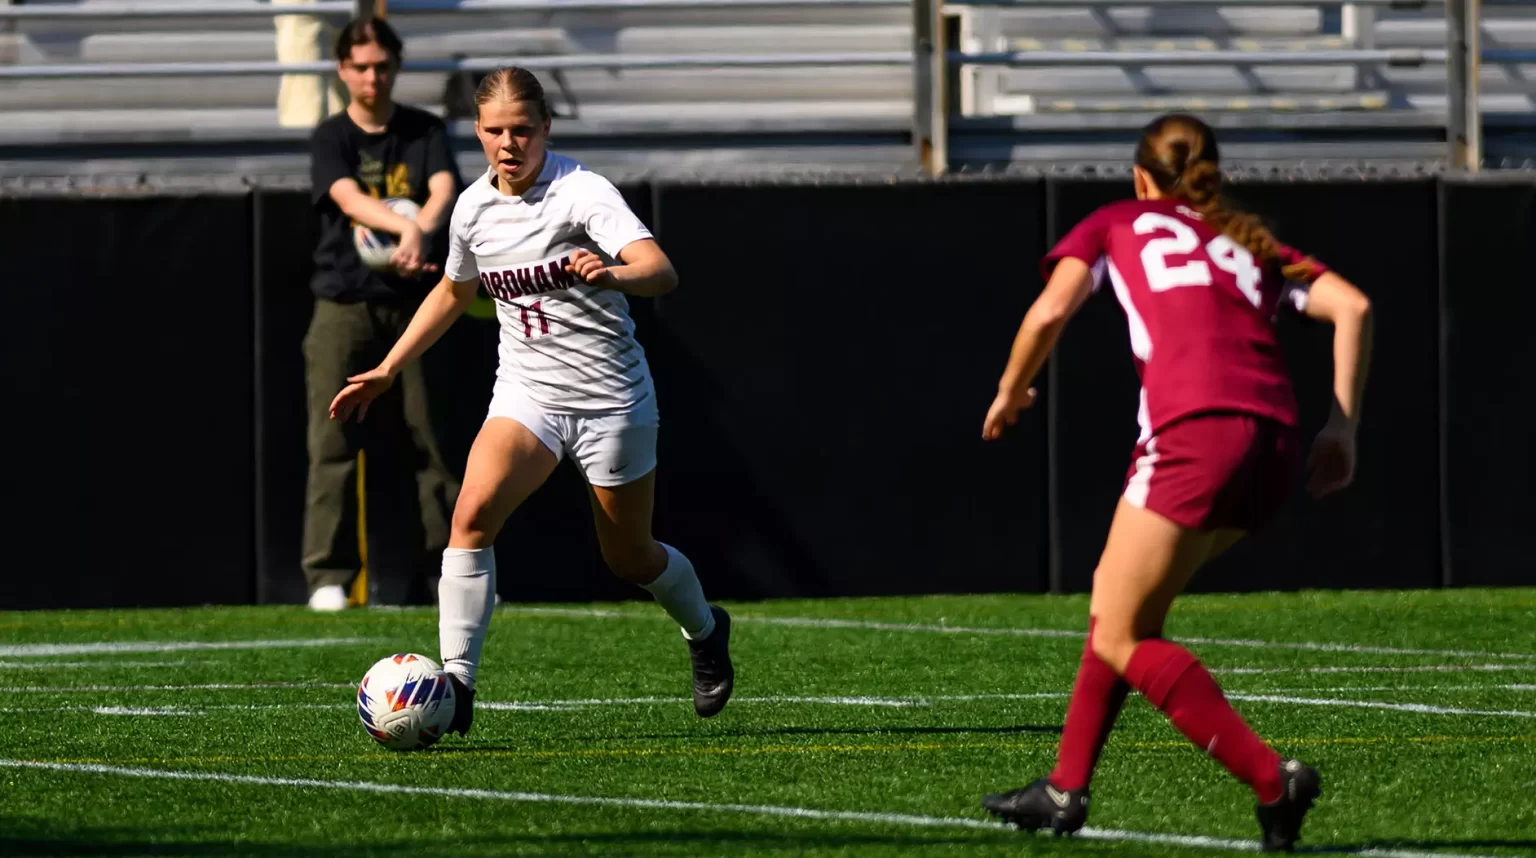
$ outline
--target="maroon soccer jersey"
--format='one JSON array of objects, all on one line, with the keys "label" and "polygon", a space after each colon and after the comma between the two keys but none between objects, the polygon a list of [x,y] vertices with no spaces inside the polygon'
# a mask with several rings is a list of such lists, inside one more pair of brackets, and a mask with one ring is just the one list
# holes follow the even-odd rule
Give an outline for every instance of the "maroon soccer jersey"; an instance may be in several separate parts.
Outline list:
[{"label": "maroon soccer jersey", "polygon": [[[1143,384],[1138,418],[1143,442],[1172,421],[1200,412],[1227,411],[1252,414],[1296,426],[1298,409],[1273,322],[1282,303],[1304,310],[1307,284],[1287,282],[1277,270],[1263,271],[1248,250],[1204,223],[1199,213],[1174,200],[1115,202],[1100,208],[1073,228],[1044,259],[1046,277],[1061,258],[1076,258],[1093,267],[1096,291],[1107,278],[1127,317],[1136,368]],[[1303,254],[1282,246],[1284,263],[1300,262]],[[1319,263],[1312,278],[1326,270]]]}]

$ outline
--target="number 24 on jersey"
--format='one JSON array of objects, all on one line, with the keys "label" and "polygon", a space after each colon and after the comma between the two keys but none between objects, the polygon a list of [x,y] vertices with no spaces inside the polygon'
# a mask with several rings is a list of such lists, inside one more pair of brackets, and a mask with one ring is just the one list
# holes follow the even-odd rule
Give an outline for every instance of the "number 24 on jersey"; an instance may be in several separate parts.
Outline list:
[{"label": "number 24 on jersey", "polygon": [[[1133,231],[1140,236],[1165,230],[1173,235],[1149,240],[1142,249],[1140,257],[1149,288],[1156,293],[1182,287],[1210,286],[1214,281],[1209,266],[1205,260],[1196,259],[1177,266],[1170,266],[1166,259],[1171,256],[1186,256],[1196,253],[1200,247],[1199,237],[1195,230],[1179,219],[1163,214],[1149,212],[1140,215],[1133,223]],[[1257,265],[1251,252],[1225,235],[1219,235],[1205,245],[1205,253],[1216,267],[1234,276],[1238,289],[1256,307],[1261,307],[1263,300],[1261,288],[1263,272]]]}]

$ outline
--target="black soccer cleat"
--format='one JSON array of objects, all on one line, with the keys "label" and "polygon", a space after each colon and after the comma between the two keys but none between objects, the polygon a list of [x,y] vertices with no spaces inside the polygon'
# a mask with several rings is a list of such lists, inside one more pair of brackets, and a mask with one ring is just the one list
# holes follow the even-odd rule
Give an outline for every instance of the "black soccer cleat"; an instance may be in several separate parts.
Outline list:
[{"label": "black soccer cleat", "polygon": [[455,675],[449,672],[448,677],[453,687],[455,700],[454,715],[444,734],[456,733],[466,737],[471,727],[473,719],[473,702],[475,693],[474,689],[469,688]]},{"label": "black soccer cleat", "polygon": [[1257,817],[1262,830],[1261,852],[1292,852],[1299,837],[1305,815],[1321,792],[1321,778],[1317,770],[1297,760],[1285,759],[1279,764],[1283,788],[1282,797],[1274,804],[1262,804],[1257,807]]},{"label": "black soccer cleat", "polygon": [[729,653],[730,616],[722,607],[710,606],[716,628],[702,641],[688,641],[693,671],[693,695],[695,710],[698,716],[708,718],[718,714],[724,707],[732,694],[734,681],[734,669]]},{"label": "black soccer cleat", "polygon": [[1042,778],[1028,786],[1007,792],[985,796],[982,803],[986,811],[1002,819],[1018,830],[1036,831],[1048,828],[1058,836],[1072,834],[1081,829],[1086,822],[1089,804],[1089,789],[1062,791],[1050,784],[1048,779]]}]

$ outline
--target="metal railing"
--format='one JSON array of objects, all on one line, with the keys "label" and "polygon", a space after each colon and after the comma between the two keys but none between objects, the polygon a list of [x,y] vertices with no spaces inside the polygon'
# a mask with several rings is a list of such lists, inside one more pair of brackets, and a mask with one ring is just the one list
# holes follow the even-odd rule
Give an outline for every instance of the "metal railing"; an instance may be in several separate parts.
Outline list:
[{"label": "metal railing", "polygon": [[[472,58],[452,60],[407,60],[402,70],[416,72],[490,71],[511,63],[533,70],[624,69],[665,69],[711,67],[780,67],[878,65],[907,66],[913,61],[909,52],[852,52],[839,54],[794,53],[741,56],[564,55],[509,58]],[[312,16],[367,17],[384,8],[385,0],[329,0],[279,5],[267,2],[145,2],[85,5],[0,6],[0,20],[121,19]],[[577,12],[638,10],[703,10],[766,8],[906,7],[908,0],[395,0],[387,5],[389,13],[534,13],[545,16]],[[253,61],[221,61],[215,62],[43,64],[0,66],[0,79],[36,79],[313,74],[334,74],[334,62],[288,63]]]},{"label": "metal railing", "polygon": [[[836,55],[812,54],[665,56],[595,54],[533,57],[406,61],[402,69],[414,72],[487,72],[503,66],[518,65],[531,70],[720,68],[725,67],[779,67],[877,65],[905,66],[911,63],[911,54],[904,52],[864,52]],[[59,64],[0,67],[0,79],[34,79],[270,75],[281,74],[328,74],[336,72],[335,62],[282,63],[267,61]]]},{"label": "metal railing", "polygon": [[277,5],[267,2],[164,2],[160,0],[134,0],[106,5],[48,4],[37,6],[0,6],[0,19],[33,20],[66,19],[106,20],[111,19],[219,17],[269,17],[298,14],[348,16],[373,14],[382,7],[389,13],[524,13],[555,14],[590,11],[731,9],[750,8],[906,7],[908,0],[390,0],[386,6],[373,0],[319,0],[299,5]]},{"label": "metal railing", "polygon": [[[950,48],[946,18],[959,8],[1069,8],[1153,5],[1155,0],[847,0],[323,0],[293,5],[262,2],[171,2],[144,0],[104,5],[0,5],[0,21],[261,17],[296,15],[338,17],[379,14],[480,13],[530,13],[550,19],[563,13],[636,10],[681,10],[816,7],[911,7],[914,45],[910,52],[793,53],[753,55],[562,55],[508,58],[492,57],[407,61],[406,72],[481,72],[513,63],[535,70],[846,66],[910,67],[913,75],[913,143],[923,169],[935,174],[947,169],[952,111],[947,101],[952,71],[960,66],[1029,67],[1133,66],[1385,65],[1395,67],[1446,66],[1449,99],[1446,128],[1450,163],[1474,171],[1482,159],[1478,83],[1479,63],[1536,62],[1536,51],[1479,51],[1478,24],[1482,0],[1350,0],[1344,8],[1421,9],[1444,6],[1448,39],[1444,49],[1259,50],[1172,50],[1166,51],[1062,50],[967,52]],[[329,63],[228,62],[75,63],[0,66],[0,80],[34,79],[313,74],[334,74],[335,66]],[[1175,0],[1178,6],[1269,7],[1318,5],[1301,0]]]},{"label": "metal railing", "polygon": [[[1445,64],[1448,88],[1447,133],[1450,166],[1476,172],[1481,162],[1481,117],[1478,105],[1478,70],[1480,62],[1536,62],[1536,51],[1479,51],[1478,25],[1482,0],[1350,0],[1341,6],[1417,9],[1443,5],[1449,32],[1445,49],[1373,49],[1290,51],[1092,51],[1017,51],[968,53],[950,48],[946,18],[952,8],[1041,7],[1076,8],[1139,5],[1120,0],[913,0],[915,97],[914,140],[919,160],[927,172],[941,172],[948,163],[949,124],[953,113],[948,102],[949,69],[958,65],[1022,67],[1063,66],[1219,66],[1384,64],[1403,68]],[[1319,5],[1288,0],[1176,0],[1179,6],[1260,7]],[[1503,0],[1510,5],[1522,5],[1519,0]]]}]

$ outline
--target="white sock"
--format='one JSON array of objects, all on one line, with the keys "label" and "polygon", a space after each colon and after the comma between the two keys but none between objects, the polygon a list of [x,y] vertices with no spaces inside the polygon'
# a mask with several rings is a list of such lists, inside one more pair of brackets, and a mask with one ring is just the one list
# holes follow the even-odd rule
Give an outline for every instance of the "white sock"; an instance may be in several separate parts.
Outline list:
[{"label": "white sock", "polygon": [[681,627],[684,637],[690,640],[704,640],[715,629],[715,621],[691,562],[672,546],[661,544],[668,556],[668,565],[654,581],[643,586]]},{"label": "white sock", "polygon": [[441,577],[438,588],[440,649],[444,669],[462,680],[472,690],[486,632],[495,604],[495,561],[493,548],[475,549],[449,548],[444,551]]}]

